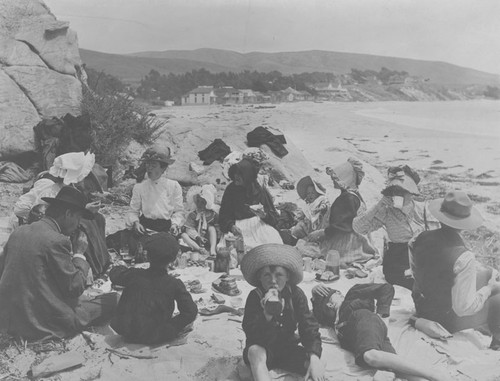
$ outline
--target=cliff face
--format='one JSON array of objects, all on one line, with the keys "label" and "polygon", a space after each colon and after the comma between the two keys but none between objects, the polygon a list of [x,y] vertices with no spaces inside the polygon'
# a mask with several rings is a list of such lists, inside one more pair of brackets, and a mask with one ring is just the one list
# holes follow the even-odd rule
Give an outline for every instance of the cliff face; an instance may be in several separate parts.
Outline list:
[{"label": "cliff face", "polygon": [[58,21],[43,2],[38,0],[0,0],[0,157],[11,155],[34,149],[33,127],[43,118],[60,117],[68,113],[79,116],[82,89],[79,78],[82,74],[76,34],[69,27],[69,23]]}]

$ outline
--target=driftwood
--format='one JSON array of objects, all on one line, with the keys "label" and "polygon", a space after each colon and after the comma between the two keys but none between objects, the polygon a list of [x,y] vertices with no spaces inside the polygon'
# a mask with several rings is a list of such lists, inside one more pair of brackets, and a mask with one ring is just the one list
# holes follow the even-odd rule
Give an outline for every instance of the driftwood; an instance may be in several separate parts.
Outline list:
[{"label": "driftwood", "polygon": [[46,359],[39,364],[32,367],[30,371],[30,377],[35,378],[45,377],[51,374],[81,366],[85,361],[84,357],[80,354],[75,352],[69,352],[59,355],[50,357]]},{"label": "driftwood", "polygon": [[121,358],[128,358],[147,359],[153,359],[157,357],[158,356],[144,355],[140,355],[132,354],[127,352],[123,352],[121,351],[109,348],[106,348],[106,352],[107,351],[116,355],[120,357]]}]

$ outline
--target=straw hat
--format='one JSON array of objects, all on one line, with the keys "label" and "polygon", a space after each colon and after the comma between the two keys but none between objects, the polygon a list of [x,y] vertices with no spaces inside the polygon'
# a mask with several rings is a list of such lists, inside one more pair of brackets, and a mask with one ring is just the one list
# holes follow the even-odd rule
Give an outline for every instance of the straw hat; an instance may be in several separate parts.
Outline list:
[{"label": "straw hat", "polygon": [[172,159],[171,154],[170,148],[166,147],[162,149],[159,147],[151,147],[146,150],[141,157],[141,161],[145,162],[156,161],[164,163],[170,165],[174,163],[176,159]]},{"label": "straw hat", "polygon": [[54,204],[72,208],[77,210],[81,212],[84,219],[90,220],[94,219],[94,214],[86,208],[87,199],[86,199],[85,195],[75,188],[70,186],[64,186],[58,193],[55,198],[49,197],[42,197],[42,200],[46,202],[50,205]]},{"label": "straw hat", "polygon": [[314,187],[315,191],[321,195],[325,195],[326,190],[325,189],[321,184],[317,182],[312,180],[311,176],[306,176],[301,179],[298,182],[296,186],[297,192],[299,195],[301,199],[305,199],[307,195],[307,188],[311,185]]},{"label": "straw hat", "polygon": [[289,282],[292,284],[299,284],[303,278],[303,267],[302,258],[299,252],[292,246],[280,244],[265,244],[256,247],[249,251],[243,258],[241,264],[241,271],[246,281],[254,287],[260,286],[260,281],[258,275],[259,270],[267,266],[280,266],[287,269],[289,273]]},{"label": "straw hat", "polygon": [[482,225],[484,220],[479,211],[473,206],[472,202],[465,192],[457,191],[453,191],[446,194],[444,198],[430,201],[428,208],[432,215],[442,223],[456,229],[467,230],[472,230]]}]

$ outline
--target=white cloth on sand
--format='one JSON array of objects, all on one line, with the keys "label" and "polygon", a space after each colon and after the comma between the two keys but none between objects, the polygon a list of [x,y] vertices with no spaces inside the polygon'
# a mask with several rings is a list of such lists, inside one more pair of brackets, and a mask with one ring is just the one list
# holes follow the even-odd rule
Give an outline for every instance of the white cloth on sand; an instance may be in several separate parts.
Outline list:
[{"label": "white cloth on sand", "polygon": [[242,231],[244,243],[247,250],[260,245],[270,243],[277,243],[282,244],[283,242],[280,235],[278,231],[271,226],[262,221],[258,216],[250,218],[241,220],[236,220],[235,225]]}]

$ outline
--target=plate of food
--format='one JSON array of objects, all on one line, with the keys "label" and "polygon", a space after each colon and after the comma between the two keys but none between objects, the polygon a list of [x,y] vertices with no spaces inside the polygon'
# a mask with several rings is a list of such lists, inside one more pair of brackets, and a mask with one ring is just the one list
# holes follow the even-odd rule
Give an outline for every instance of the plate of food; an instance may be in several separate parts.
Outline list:
[{"label": "plate of food", "polygon": [[340,276],[336,274],[331,271],[324,271],[320,273],[316,273],[316,280],[326,283],[334,282],[340,278]]}]

